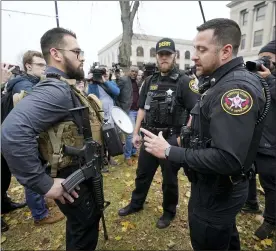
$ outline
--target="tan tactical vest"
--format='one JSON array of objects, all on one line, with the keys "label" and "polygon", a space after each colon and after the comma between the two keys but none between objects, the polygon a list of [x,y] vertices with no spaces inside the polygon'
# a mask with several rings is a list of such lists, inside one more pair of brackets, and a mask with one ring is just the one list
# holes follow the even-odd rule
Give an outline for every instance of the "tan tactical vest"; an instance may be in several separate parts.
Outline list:
[{"label": "tan tactical vest", "polygon": [[[38,139],[39,149],[42,156],[44,160],[46,160],[51,167],[51,177],[57,177],[57,171],[61,169],[66,167],[72,163],[72,157],[68,156],[64,156],[62,151],[63,145],[71,146],[79,148],[82,148],[84,143],[83,140],[83,136],[78,134],[78,129],[76,125],[73,121],[62,122],[50,128],[47,132],[43,132],[39,135]],[[60,80],[70,85],[72,91],[79,100],[82,105],[88,107],[89,109],[90,122],[93,139],[102,145],[103,140],[102,137],[102,132],[101,130],[103,119],[102,105],[101,102],[95,95],[91,94],[87,97],[80,91],[75,87],[75,80],[69,80],[61,77]],[[14,106],[26,95],[23,90],[20,94],[15,95],[13,96]]]}]

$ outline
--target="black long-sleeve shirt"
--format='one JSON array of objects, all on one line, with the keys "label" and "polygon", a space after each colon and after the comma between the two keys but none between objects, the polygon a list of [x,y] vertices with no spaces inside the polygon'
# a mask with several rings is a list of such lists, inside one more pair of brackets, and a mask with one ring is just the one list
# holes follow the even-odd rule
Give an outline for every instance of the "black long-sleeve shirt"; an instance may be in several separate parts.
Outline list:
[{"label": "black long-sleeve shirt", "polygon": [[[181,163],[186,167],[203,174],[235,175],[240,174],[243,165],[250,148],[256,122],[264,107],[265,101],[260,81],[241,66],[243,62],[242,58],[236,58],[218,69],[210,78],[214,80],[211,85],[210,89],[202,95],[202,99],[199,103],[201,113],[202,129],[211,141],[210,147],[197,150],[172,146],[168,158],[171,161]],[[193,117],[192,127],[198,123],[199,116],[198,107],[195,107],[191,113]]]},{"label": "black long-sleeve shirt", "polygon": [[[73,108],[73,103],[70,88],[66,83],[55,79],[51,79],[37,84],[29,95],[22,99],[6,118],[2,125],[2,135],[1,142],[2,152],[12,173],[21,184],[35,191],[40,194],[46,194],[53,184],[53,179],[45,173],[45,169],[40,160],[38,146],[37,137],[41,132],[46,131],[51,127],[60,122],[71,120],[69,109]],[[68,79],[66,74],[56,68],[50,67],[46,71],[46,73],[56,73]]]}]

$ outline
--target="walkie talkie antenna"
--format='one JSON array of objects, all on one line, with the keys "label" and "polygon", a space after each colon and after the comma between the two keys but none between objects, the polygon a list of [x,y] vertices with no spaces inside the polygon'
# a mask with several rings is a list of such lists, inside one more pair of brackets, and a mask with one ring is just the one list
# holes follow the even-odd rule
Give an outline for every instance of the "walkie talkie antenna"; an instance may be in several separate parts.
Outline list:
[{"label": "walkie talkie antenna", "polygon": [[202,16],[204,23],[206,22],[203,9],[201,2],[202,1],[198,1],[199,3],[200,8]]}]

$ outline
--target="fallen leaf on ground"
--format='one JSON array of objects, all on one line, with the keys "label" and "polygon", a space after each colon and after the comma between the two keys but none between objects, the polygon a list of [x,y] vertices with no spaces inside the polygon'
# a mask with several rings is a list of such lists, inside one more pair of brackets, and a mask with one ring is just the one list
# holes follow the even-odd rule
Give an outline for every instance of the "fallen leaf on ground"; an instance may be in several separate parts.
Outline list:
[{"label": "fallen leaf on ground", "polygon": [[163,213],[163,207],[162,206],[158,206],[157,208],[160,213]]},{"label": "fallen leaf on ground", "polygon": [[177,244],[175,243],[174,242],[170,240],[171,241],[167,244],[168,248],[172,248]]},{"label": "fallen leaf on ground", "polygon": [[40,233],[42,229],[40,228],[39,228],[35,230],[35,232]]},{"label": "fallen leaf on ground", "polygon": [[185,177],[181,175],[179,178],[181,181],[185,181]]},{"label": "fallen leaf on ground", "polygon": [[116,236],[115,239],[116,240],[118,241],[122,239],[122,237],[120,236]]},{"label": "fallen leaf on ground", "polygon": [[264,220],[263,216],[261,215],[257,215],[255,218],[256,221],[262,224]]},{"label": "fallen leaf on ground", "polygon": [[119,202],[119,206],[120,204],[122,207],[126,207],[124,206],[128,205],[128,201],[127,200],[123,200]]},{"label": "fallen leaf on ground", "polygon": [[31,212],[26,212],[23,214],[27,217],[30,217],[31,216]]},{"label": "fallen leaf on ground", "polygon": [[190,198],[191,193],[189,192],[191,191],[187,191],[185,194],[186,197],[189,198]]},{"label": "fallen leaf on ground", "polygon": [[242,232],[242,227],[241,226],[237,226],[237,228],[238,232]]},{"label": "fallen leaf on ground", "polygon": [[125,173],[127,174],[124,176],[129,177],[131,176],[130,173]]},{"label": "fallen leaf on ground", "polygon": [[128,229],[134,229],[135,227],[131,222],[127,221],[123,221],[122,223],[121,221],[121,224],[123,227],[124,228],[127,230]]},{"label": "fallen leaf on ground", "polygon": [[254,250],[258,250],[257,251],[261,250],[261,249],[256,243],[254,246]]},{"label": "fallen leaf on ground", "polygon": [[257,241],[261,240],[257,237],[258,236],[253,235],[252,238]]},{"label": "fallen leaf on ground", "polygon": [[12,193],[22,189],[24,188],[21,186],[17,186],[15,187],[10,189],[10,190]]},{"label": "fallen leaf on ground", "polygon": [[272,240],[270,239],[265,239],[261,241],[261,244],[265,246],[272,246]]},{"label": "fallen leaf on ground", "polygon": [[5,237],[7,236],[1,236],[1,244],[5,242],[7,238]]},{"label": "fallen leaf on ground", "polygon": [[161,184],[162,181],[161,178],[156,178],[154,181],[159,184]]},{"label": "fallen leaf on ground", "polygon": [[125,184],[128,186],[130,186],[134,184],[134,181],[132,180],[130,181],[125,181]]}]

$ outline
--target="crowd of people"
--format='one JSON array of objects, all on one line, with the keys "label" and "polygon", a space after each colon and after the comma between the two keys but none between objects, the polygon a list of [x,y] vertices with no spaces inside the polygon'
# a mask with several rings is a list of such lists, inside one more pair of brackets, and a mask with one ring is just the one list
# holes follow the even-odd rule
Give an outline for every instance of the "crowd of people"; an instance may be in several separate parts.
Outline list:
[{"label": "crowd of people", "polygon": [[[103,139],[100,126],[105,123],[114,123],[111,113],[114,106],[120,107],[129,117],[133,124],[134,130],[132,134],[120,133],[126,166],[133,166],[138,161],[134,188],[129,205],[119,210],[118,215],[122,217],[141,211],[158,166],[162,169],[163,213],[155,225],[158,229],[168,228],[175,217],[179,198],[177,173],[182,167],[191,184],[191,196],[188,208],[188,215],[191,243],[194,250],[240,250],[240,240],[236,225],[236,217],[239,212],[250,213],[260,213],[256,192],[256,172],[265,193],[264,221],[254,234],[261,239],[270,238],[276,230],[276,79],[276,45],[274,40],[262,48],[254,71],[247,69],[242,57],[237,56],[242,34],[239,25],[230,19],[219,18],[210,20],[198,27],[194,43],[195,52],[192,58],[195,64],[190,74],[176,67],[176,50],[174,40],[165,37],[156,43],[156,66],[149,72],[134,65],[124,72],[118,67],[100,65],[92,66],[85,79],[83,68],[85,59],[75,33],[62,28],[54,28],[46,32],[40,39],[41,52],[29,50],[24,55],[22,61],[24,69],[18,74],[14,73],[14,66],[2,63],[1,170],[2,189],[1,198],[1,212],[6,213],[28,205],[35,225],[50,224],[66,218],[66,250],[95,250],[98,241],[99,223],[102,213],[96,202],[93,184],[88,178],[68,192],[64,186],[65,179],[84,165],[88,166],[92,163],[85,163],[85,159],[63,155],[63,144],[81,148],[85,141],[80,135],[79,118],[72,116],[69,110],[81,106],[89,107],[90,124],[95,142],[100,145],[101,153],[94,158],[102,172],[109,172],[109,165],[118,166]],[[7,194],[12,174],[24,186],[26,203],[15,203]],[[1,230],[7,232],[8,226],[1,216]],[[55,202],[60,210],[49,210],[49,203]]]}]

